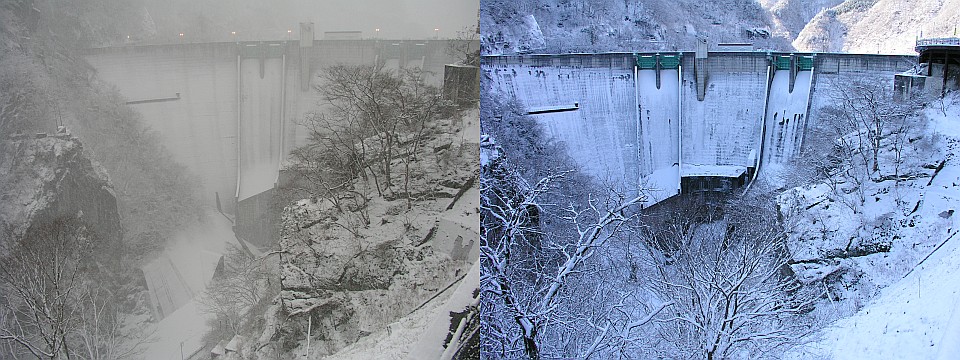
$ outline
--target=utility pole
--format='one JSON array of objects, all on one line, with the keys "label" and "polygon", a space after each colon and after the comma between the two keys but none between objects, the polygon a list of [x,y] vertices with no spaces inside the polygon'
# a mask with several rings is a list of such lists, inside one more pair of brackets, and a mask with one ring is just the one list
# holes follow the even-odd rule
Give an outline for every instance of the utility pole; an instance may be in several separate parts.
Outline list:
[{"label": "utility pole", "polygon": [[310,347],[311,334],[312,324],[312,315],[308,313],[308,327],[307,344],[306,357],[308,357],[309,359]]}]

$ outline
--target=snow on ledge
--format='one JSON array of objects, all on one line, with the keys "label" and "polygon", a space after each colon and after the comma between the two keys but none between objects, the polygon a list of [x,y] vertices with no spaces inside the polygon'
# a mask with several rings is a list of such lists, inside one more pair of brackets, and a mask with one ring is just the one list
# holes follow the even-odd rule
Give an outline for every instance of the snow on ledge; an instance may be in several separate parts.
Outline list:
[{"label": "snow on ledge", "polygon": [[734,178],[739,177],[745,173],[747,169],[743,166],[725,165],[710,165],[688,164],[683,164],[681,167],[681,177],[727,177]]}]

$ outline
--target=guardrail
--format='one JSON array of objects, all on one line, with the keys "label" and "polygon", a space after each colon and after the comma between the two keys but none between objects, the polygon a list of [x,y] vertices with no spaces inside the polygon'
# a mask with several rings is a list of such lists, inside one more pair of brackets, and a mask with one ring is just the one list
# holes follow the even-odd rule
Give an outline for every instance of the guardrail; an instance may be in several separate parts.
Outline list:
[{"label": "guardrail", "polygon": [[947,45],[951,45],[960,46],[960,38],[954,37],[949,38],[941,38],[919,39],[915,42],[917,47],[924,46]]}]

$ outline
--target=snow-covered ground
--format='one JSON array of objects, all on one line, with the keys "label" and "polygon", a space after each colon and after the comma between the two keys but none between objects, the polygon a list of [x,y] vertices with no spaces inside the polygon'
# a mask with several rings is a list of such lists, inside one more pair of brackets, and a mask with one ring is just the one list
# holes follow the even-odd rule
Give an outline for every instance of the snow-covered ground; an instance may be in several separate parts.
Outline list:
[{"label": "snow-covered ground", "polygon": [[[901,183],[898,195],[892,192],[868,197],[861,216],[866,219],[889,219],[898,226],[884,234],[890,237],[890,251],[842,259],[834,264],[816,269],[799,269],[810,276],[846,269],[856,271],[862,284],[845,284],[852,292],[842,293],[833,311],[843,312],[845,308],[856,312],[811,335],[787,354],[786,358],[797,359],[823,358],[838,359],[910,359],[955,358],[960,355],[955,351],[960,345],[959,315],[960,269],[960,218],[955,212],[960,204],[960,164],[956,155],[960,147],[960,98],[954,95],[941,107],[936,100],[923,111],[929,120],[929,137],[936,133],[943,138],[937,143],[943,148],[946,164],[927,186],[929,178],[922,178]],[[820,221],[828,231],[865,235],[861,229],[841,229],[856,221],[843,215],[843,206],[835,204],[832,213],[839,217],[838,221],[821,217]],[[864,303],[855,293],[856,289],[869,290],[874,286],[881,288],[876,296],[861,293]],[[819,198],[815,193],[825,191],[822,185],[804,191],[811,198]],[[818,205],[810,209],[820,217],[829,214]],[[809,248],[829,249],[829,244],[819,243]],[[906,208],[896,202],[898,197],[905,200]],[[883,191],[882,184],[873,186],[873,190]],[[805,256],[811,258],[821,255],[810,252]],[[799,257],[805,257],[800,249]]]},{"label": "snow-covered ground", "polygon": [[[475,278],[469,292],[478,287],[479,271],[466,274],[479,257],[479,189],[475,182],[468,180],[475,175],[479,146],[478,109],[472,109],[449,121],[441,121],[435,137],[427,141],[426,148],[450,144],[446,153],[423,157],[413,167],[429,176],[415,180],[410,189],[430,189],[450,195],[414,200],[408,210],[405,199],[388,199],[372,195],[364,210],[372,221],[368,226],[357,226],[355,236],[345,226],[331,227],[329,223],[308,226],[302,225],[335,216],[334,220],[346,223],[354,213],[349,211],[338,212],[328,201],[299,200],[284,211],[284,224],[297,226],[297,231],[283,231],[280,244],[285,251],[283,269],[285,274],[281,299],[290,312],[333,298],[320,317],[322,322],[313,321],[309,356],[305,337],[296,337],[297,345],[284,353],[297,357],[347,359],[384,359],[405,358],[419,339],[436,337],[425,333],[442,316],[449,325],[449,311],[442,306],[459,285],[470,283],[471,275]],[[385,286],[357,289],[333,284],[340,279],[346,268],[358,275],[384,282]],[[390,251],[398,251],[391,261],[371,261],[363,265],[353,263],[355,258],[379,259],[376,250],[391,256]],[[310,273],[313,283],[301,285],[301,274]],[[441,179],[461,183],[453,188],[438,184]],[[318,284],[318,294],[302,291],[303,287]],[[331,326],[328,319],[343,319],[344,325]],[[307,325],[305,317],[295,318],[305,330]],[[450,206],[453,199],[462,189],[462,196]],[[365,185],[358,179],[358,189]]]},{"label": "snow-covered ground", "polygon": [[450,320],[449,311],[461,311],[467,305],[473,302],[473,294],[479,285],[479,263],[477,262],[458,285],[444,291],[441,295],[427,303],[422,308],[379,330],[325,359],[332,360],[363,359],[438,359],[444,350],[440,345],[449,330]]},{"label": "snow-covered ground", "polygon": [[407,358],[412,360],[442,358],[445,350],[442,343],[450,330],[450,312],[461,312],[468,306],[474,303],[478,295],[480,270],[480,264],[477,260],[467,273],[466,277],[462,280],[450,297],[441,307],[429,315],[431,322],[425,329],[414,347],[408,352]]},{"label": "snow-covered ground", "polygon": [[[146,332],[152,334],[152,342],[146,345],[142,358],[152,360],[181,359],[181,344],[184,357],[188,357],[203,346],[201,338],[208,329],[207,322],[209,316],[200,310],[196,298],[201,295],[206,285],[212,277],[218,261],[228,243],[238,245],[231,229],[232,224],[216,211],[208,211],[201,225],[187,229],[178,234],[167,250],[154,264],[158,262],[168,265],[161,267],[144,267],[146,279],[158,279],[157,283],[166,284],[164,288],[150,288],[150,296],[161,298],[178,294],[176,301],[166,303],[176,307],[164,309],[168,312],[158,323],[148,325]],[[161,271],[150,272],[154,268]]]},{"label": "snow-covered ground", "polygon": [[210,316],[204,313],[199,308],[196,299],[190,301],[173,313],[165,318],[148,332],[152,334],[152,342],[146,345],[142,358],[148,360],[175,360],[188,358],[203,347],[202,337],[208,329],[207,322]]}]

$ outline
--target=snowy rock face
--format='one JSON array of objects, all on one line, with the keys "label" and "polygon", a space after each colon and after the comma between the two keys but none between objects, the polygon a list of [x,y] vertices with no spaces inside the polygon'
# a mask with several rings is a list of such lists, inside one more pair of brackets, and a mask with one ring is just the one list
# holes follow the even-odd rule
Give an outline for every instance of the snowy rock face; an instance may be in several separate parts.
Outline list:
[{"label": "snowy rock face", "polygon": [[[397,212],[404,207],[399,201],[371,200],[369,216],[374,220],[368,225],[347,229],[354,213],[348,211],[340,212],[322,201],[302,200],[286,208],[281,218],[281,274],[280,313],[287,315],[299,330],[282,335],[287,339],[303,339],[306,334],[308,316],[312,318],[313,343],[322,354],[330,354],[408,314],[463,274],[463,260],[455,256],[456,239],[475,239],[477,230],[462,224],[476,222],[476,214],[466,210],[475,206],[476,191],[474,187],[463,198],[453,209],[443,211],[450,200],[445,198],[423,203],[423,207],[414,206],[407,214]],[[469,247],[464,240],[460,247]]]},{"label": "snowy rock face", "polygon": [[[389,330],[389,325],[418,311],[435,306],[427,303],[441,301],[451,288],[463,279],[479,252],[479,191],[477,183],[477,159],[481,157],[480,135],[477,109],[459,113],[460,119],[440,120],[430,124],[422,139],[424,152],[410,162],[409,187],[396,179],[392,190],[380,192],[374,177],[351,179],[347,189],[326,197],[317,195],[291,203],[281,212],[279,245],[281,288],[274,316],[284,320],[279,339],[282,350],[295,354],[306,352],[306,336],[310,329],[310,359],[331,355],[360,340],[369,341],[371,334]],[[371,358],[382,358],[384,354],[379,353]],[[498,157],[485,151],[485,156]]]},{"label": "snowy rock face", "polygon": [[120,218],[117,206],[117,200],[107,175],[100,166],[86,158],[80,140],[64,133],[53,136],[43,134],[14,136],[0,140],[0,246],[13,244],[33,226],[58,219],[77,217],[100,241],[100,246],[108,247],[119,243],[121,236]]},{"label": "snowy rock face", "polygon": [[[523,2],[504,0],[482,0],[480,8],[481,45],[484,55],[520,53],[559,53],[693,49],[698,36],[708,37],[717,42],[752,42],[761,48],[786,50],[790,48],[789,31],[771,32],[778,24],[768,10],[760,5],[764,2],[724,0],[707,2],[683,0],[679,1],[655,0],[636,2],[565,0],[552,0],[532,2]],[[788,5],[789,10],[783,12],[784,16],[798,12]]]},{"label": "snowy rock face", "polygon": [[954,30],[960,18],[956,1],[928,1],[906,2],[887,0],[864,1],[858,0],[847,0],[832,7],[832,1],[817,0],[824,7],[803,29],[792,44],[800,51],[839,51],[857,53],[890,53],[913,54],[916,38],[921,31],[924,37],[945,37],[955,35]]},{"label": "snowy rock face", "polygon": [[[282,216],[280,247],[284,251],[281,255],[281,312],[290,315],[303,331],[287,334],[288,338],[302,338],[306,335],[307,315],[312,317],[313,342],[326,354],[330,354],[358,340],[362,334],[375,330],[404,315],[453,279],[458,264],[441,251],[436,251],[440,244],[417,244],[430,236],[404,230],[405,224],[378,220],[365,229],[361,226],[356,229],[363,236],[359,239],[336,223],[348,216],[330,207],[304,200],[286,208]],[[439,227],[431,237],[435,240],[443,236],[447,229]],[[417,215],[430,219],[429,213]],[[427,226],[412,225],[423,229]]]}]

